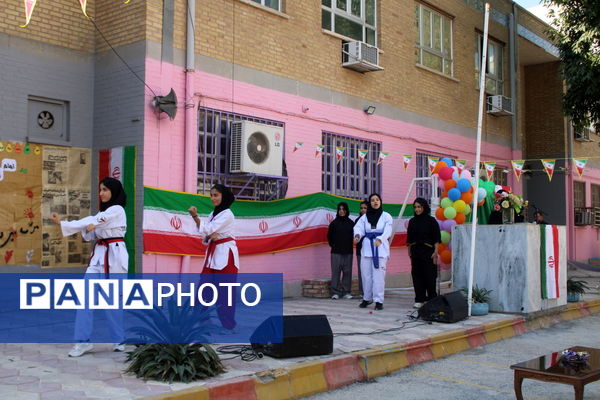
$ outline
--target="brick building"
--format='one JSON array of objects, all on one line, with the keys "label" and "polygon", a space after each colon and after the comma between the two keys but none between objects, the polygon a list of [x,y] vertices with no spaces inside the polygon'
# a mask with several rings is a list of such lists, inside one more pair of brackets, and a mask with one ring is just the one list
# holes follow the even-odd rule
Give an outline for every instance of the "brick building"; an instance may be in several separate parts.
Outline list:
[{"label": "brick building", "polygon": [[[19,28],[25,17],[20,0],[0,0],[4,13],[0,14],[0,80],[3,91],[1,138],[98,149],[128,145],[138,146],[138,213],[136,233],[142,247],[143,185],[172,190],[203,193],[216,181],[224,181],[238,189],[241,198],[273,199],[323,191],[352,198],[362,198],[374,191],[381,192],[384,202],[401,203],[413,177],[427,175],[427,155],[466,159],[469,167],[474,162],[478,101],[478,61],[482,54],[483,2],[479,0],[206,0],[88,1],[88,12],[97,29],[71,0],[51,0],[38,3],[28,28]],[[600,256],[594,227],[576,225],[574,207],[600,207],[600,162],[590,159],[584,177],[579,179],[567,162],[566,169],[558,169],[549,183],[538,158],[557,158],[561,167],[569,157],[598,157],[598,136],[592,133],[588,143],[570,129],[559,106],[564,82],[560,81],[558,53],[545,34],[546,25],[511,1],[495,0],[491,2],[486,94],[504,97],[506,113],[484,113],[482,159],[498,162],[494,181],[511,186],[544,211],[551,223],[569,225],[569,258],[581,260]],[[229,174],[231,121],[248,120],[281,128],[284,133],[283,174]],[[328,276],[328,247],[321,245],[274,254],[246,256],[242,261],[244,272],[283,272],[289,293],[299,293],[301,279]],[[147,271],[179,271],[183,262],[192,271],[200,270],[202,259],[146,254],[137,257],[138,268]],[[55,107],[65,117],[62,131],[50,137],[36,132],[32,111],[39,103]],[[406,249],[394,249],[388,272],[389,285],[404,285],[410,280]],[[177,115],[171,120],[153,106],[153,97],[166,95],[172,87],[179,98]],[[519,183],[510,171],[510,160],[527,159],[529,171]],[[356,168],[357,148],[369,148],[370,158],[363,169]],[[334,165],[335,146],[350,148],[340,168]],[[404,173],[401,154],[415,155],[409,169]],[[380,166],[371,158],[380,151],[390,154]],[[313,157],[315,145],[326,145],[322,159]],[[359,48],[365,63],[351,58]],[[303,142],[303,149],[293,153],[294,143]],[[419,186],[417,194],[426,194],[427,189]],[[374,106],[372,115],[364,110]]]}]

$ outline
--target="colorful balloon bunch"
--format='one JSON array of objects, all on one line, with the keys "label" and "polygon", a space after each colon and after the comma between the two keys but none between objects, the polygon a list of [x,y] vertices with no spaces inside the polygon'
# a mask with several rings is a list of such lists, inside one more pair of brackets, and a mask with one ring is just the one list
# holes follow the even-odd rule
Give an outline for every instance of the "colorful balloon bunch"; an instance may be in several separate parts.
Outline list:
[{"label": "colorful balloon bunch", "polygon": [[[432,174],[437,174],[439,179],[439,186],[442,191],[440,206],[436,211],[435,215],[441,230],[441,243],[438,248],[438,253],[442,264],[450,264],[452,259],[452,253],[451,232],[454,225],[463,224],[471,212],[471,206],[474,196],[474,188],[471,173],[467,170],[459,171],[458,167],[454,166],[453,160],[449,158],[442,158],[436,165]],[[477,205],[479,206],[484,204],[487,193],[486,188],[480,187],[477,194]]]}]

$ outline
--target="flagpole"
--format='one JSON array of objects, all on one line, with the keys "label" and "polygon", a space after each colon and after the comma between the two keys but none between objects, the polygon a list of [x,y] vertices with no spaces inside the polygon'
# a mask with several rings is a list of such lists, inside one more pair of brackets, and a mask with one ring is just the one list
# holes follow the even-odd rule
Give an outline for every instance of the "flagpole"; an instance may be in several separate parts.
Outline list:
[{"label": "flagpole", "polygon": [[480,169],[481,147],[481,143],[483,116],[483,108],[486,102],[485,91],[485,85],[487,58],[488,26],[490,5],[487,2],[485,5],[482,57],[480,69],[480,82],[477,131],[475,170],[475,186],[473,200],[473,208],[471,228],[471,239],[468,284],[468,315],[471,316],[472,300],[474,265],[477,224],[479,179]]}]

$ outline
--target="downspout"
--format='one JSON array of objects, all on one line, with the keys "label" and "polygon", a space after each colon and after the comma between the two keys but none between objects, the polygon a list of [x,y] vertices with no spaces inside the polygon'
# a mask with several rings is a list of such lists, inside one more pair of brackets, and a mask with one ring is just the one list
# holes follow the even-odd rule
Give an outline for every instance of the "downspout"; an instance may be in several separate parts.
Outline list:
[{"label": "downspout", "polygon": [[[510,93],[512,98],[513,110],[513,114],[511,118],[511,159],[513,160],[522,158],[522,156],[517,156],[516,152],[518,144],[518,129],[517,125],[518,113],[518,107],[519,101],[517,85],[518,68],[517,27],[517,5],[513,1],[512,8],[512,12],[509,16],[509,50],[510,86]],[[513,176],[513,184],[515,179]]]},{"label": "downspout", "polygon": [[567,207],[566,213],[567,231],[568,238],[567,259],[576,260],[576,244],[574,218],[574,207],[573,184],[574,167],[572,158],[573,156],[573,138],[572,125],[568,119],[566,119],[567,145],[568,156],[565,165],[567,169],[566,207]]},{"label": "downspout", "polygon": [[[195,6],[196,0],[187,0],[187,7],[186,48],[185,90],[185,97],[184,105],[185,109],[184,118],[185,131],[184,146],[184,191],[190,193],[197,193],[197,170],[198,166],[197,159],[197,124],[195,103],[193,102],[194,96],[195,49]],[[181,263],[181,273],[190,273],[190,256],[183,256]]]}]

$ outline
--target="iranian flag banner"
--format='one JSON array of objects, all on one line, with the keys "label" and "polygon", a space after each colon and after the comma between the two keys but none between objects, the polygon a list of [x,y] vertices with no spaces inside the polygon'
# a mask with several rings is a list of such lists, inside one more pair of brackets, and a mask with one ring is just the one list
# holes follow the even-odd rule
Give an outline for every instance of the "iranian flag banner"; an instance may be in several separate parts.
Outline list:
[{"label": "iranian flag banner", "polygon": [[[361,202],[323,193],[315,193],[297,197],[267,202],[259,201],[236,200],[232,206],[232,210],[236,218],[235,235],[240,254],[244,255],[277,252],[326,243],[328,226],[335,217],[338,202],[343,201],[348,202],[351,212],[351,219],[355,220]],[[200,217],[206,217],[213,209],[208,196],[144,187],[144,209],[143,226],[144,252],[148,253],[202,256],[206,247],[201,244],[202,238],[197,232],[195,224],[187,211],[191,205],[197,206]],[[413,213],[412,206],[408,206],[403,219],[395,218],[395,224],[398,228],[392,242],[392,247],[400,247],[406,245],[406,229],[403,220],[411,217]],[[401,204],[384,204],[384,209],[393,216],[397,216],[401,208]]]},{"label": "iranian flag banner", "polygon": [[135,145],[102,150],[99,151],[99,181],[107,177],[112,177],[121,181],[127,197],[127,201],[125,209],[128,227],[125,239],[126,246],[129,254],[129,272],[135,272],[135,255],[136,251],[135,238],[135,220],[136,186],[135,173],[136,175],[136,159],[137,155]]},{"label": "iranian flag banner", "polygon": [[559,297],[559,234],[557,226],[551,225],[540,224],[540,257],[541,279],[541,293],[542,299],[555,299]]}]

